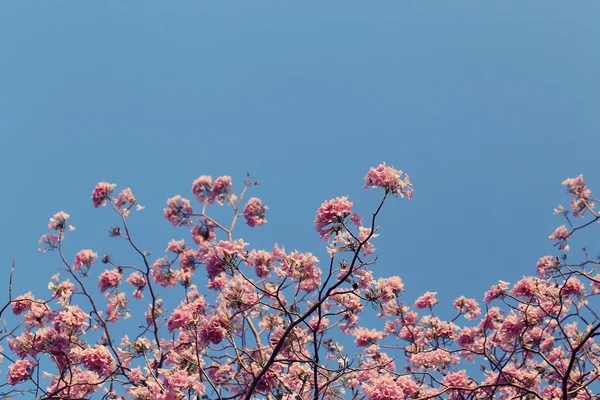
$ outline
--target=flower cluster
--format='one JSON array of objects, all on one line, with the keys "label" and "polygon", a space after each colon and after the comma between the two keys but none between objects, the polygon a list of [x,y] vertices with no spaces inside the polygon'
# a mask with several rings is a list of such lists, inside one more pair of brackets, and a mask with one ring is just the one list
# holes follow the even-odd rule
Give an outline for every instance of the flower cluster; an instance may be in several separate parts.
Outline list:
[{"label": "flower cluster", "polygon": [[364,188],[372,187],[379,188],[383,188],[388,193],[398,195],[402,197],[407,196],[408,200],[411,200],[413,195],[413,189],[408,176],[405,173],[405,178],[401,179],[403,171],[397,170],[382,163],[378,167],[370,169],[365,178],[365,184]]},{"label": "flower cluster", "polygon": [[244,216],[248,225],[248,226],[252,227],[264,225],[267,221],[265,217],[268,207],[262,204],[261,199],[254,197],[249,200],[244,209]]},{"label": "flower cluster", "polygon": [[341,230],[344,221],[346,217],[352,214],[351,209],[353,205],[346,196],[329,200],[322,203],[317,212],[314,223],[315,223],[315,229],[325,241],[330,239],[331,235]]},{"label": "flower cluster", "polygon": [[110,184],[106,182],[99,182],[96,186],[93,192],[92,196],[92,200],[94,207],[98,208],[98,207],[106,205],[106,201],[110,199],[110,196],[116,186],[115,184]]}]

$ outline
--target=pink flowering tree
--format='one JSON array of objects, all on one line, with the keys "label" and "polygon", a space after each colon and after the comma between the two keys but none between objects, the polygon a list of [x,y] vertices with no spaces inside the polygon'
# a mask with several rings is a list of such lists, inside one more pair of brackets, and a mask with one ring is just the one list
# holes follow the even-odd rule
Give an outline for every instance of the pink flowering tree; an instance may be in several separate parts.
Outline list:
[{"label": "pink flowering tree", "polygon": [[[91,249],[70,249],[65,238],[74,228],[68,224],[69,215],[61,211],[49,219],[48,232],[41,237],[42,251],[57,252],[65,273],[51,278],[49,296],[12,295],[12,272],[8,286],[9,300],[0,311],[4,329],[0,332],[0,352],[5,366],[0,385],[0,396],[46,399],[298,399],[597,399],[600,370],[600,348],[596,343],[600,328],[594,296],[600,293],[600,275],[594,271],[599,262],[584,253],[581,261],[573,262],[566,256],[574,236],[600,219],[594,208],[596,202],[581,176],[563,182],[572,196],[570,211],[559,206],[554,213],[563,215],[566,222],[550,235],[559,253],[541,257],[532,275],[512,284],[501,281],[483,294],[483,303],[461,296],[451,304],[440,304],[435,292],[426,292],[413,302],[403,301],[404,283],[399,276],[377,278],[376,249],[379,210],[393,197],[411,199],[414,191],[407,175],[383,163],[367,172],[364,187],[379,189],[382,198],[364,220],[347,196],[324,201],[315,214],[315,229],[326,245],[326,261],[310,254],[275,246],[269,250],[255,249],[233,233],[239,220],[254,228],[265,224],[268,209],[257,196],[244,200],[256,183],[248,177],[240,193],[234,193],[231,177],[201,176],[191,184],[195,203],[179,195],[168,199],[163,215],[175,227],[189,230],[189,240],[171,240],[159,256],[139,247],[129,230],[129,211],[142,209],[129,188],[116,194],[116,185],[102,182],[93,190],[92,206],[111,208],[115,222],[109,235],[127,244],[138,262],[124,265]],[[230,207],[233,216],[225,221],[212,218],[211,207]],[[372,309],[384,328],[376,329],[362,322]],[[455,310],[451,320],[435,316],[439,307]],[[140,307],[146,312],[129,314]],[[169,306],[166,298],[177,300]]]}]

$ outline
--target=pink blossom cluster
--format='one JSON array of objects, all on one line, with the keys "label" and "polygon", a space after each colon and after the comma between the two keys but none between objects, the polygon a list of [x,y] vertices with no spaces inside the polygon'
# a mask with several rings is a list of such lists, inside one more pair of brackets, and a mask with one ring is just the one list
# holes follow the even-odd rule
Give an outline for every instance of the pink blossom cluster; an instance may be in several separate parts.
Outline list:
[{"label": "pink blossom cluster", "polygon": [[134,272],[128,277],[127,282],[132,286],[136,288],[133,293],[133,297],[139,300],[143,299],[143,291],[147,283],[146,279],[142,273],[138,272]]},{"label": "pink blossom cluster", "polygon": [[164,210],[164,217],[174,226],[186,226],[191,224],[190,218],[193,214],[193,210],[190,203],[187,199],[183,198],[179,195],[170,198],[167,202],[167,206]]},{"label": "pink blossom cluster", "polygon": [[192,192],[199,202],[207,205],[212,204],[215,202],[222,205],[231,192],[231,176],[221,176],[215,179],[214,184],[212,181],[212,177],[203,175],[194,181],[192,187]]},{"label": "pink blossom cluster", "polygon": [[33,369],[36,365],[35,363],[29,360],[18,360],[8,368],[8,383],[11,385],[15,385],[28,379],[31,374]]},{"label": "pink blossom cluster", "polygon": [[130,188],[126,188],[120,192],[116,201],[115,202],[115,207],[120,210],[120,213],[125,216],[129,215],[129,211],[131,207],[132,207],[136,204],[136,200],[132,193]]},{"label": "pink blossom cluster", "polygon": [[116,186],[115,184],[110,184],[106,182],[99,182],[96,186],[93,192],[92,197],[92,201],[95,208],[106,205],[106,201],[110,199],[110,196]]},{"label": "pink blossom cluster", "polygon": [[52,216],[48,225],[48,229],[60,231],[64,229],[65,227],[66,220],[69,218],[69,214],[66,213],[62,211],[60,211]]},{"label": "pink blossom cluster", "polygon": [[73,267],[73,271],[78,271],[84,266],[89,268],[94,263],[98,256],[96,253],[89,249],[85,249],[87,250],[82,250],[77,253],[75,257]]},{"label": "pink blossom cluster", "polygon": [[198,221],[193,227],[191,233],[193,239],[196,244],[201,245],[216,239],[215,225],[212,221],[205,217],[198,219]]},{"label": "pink blossom cluster", "polygon": [[383,188],[388,193],[398,195],[402,197],[407,196],[407,200],[411,200],[413,195],[413,189],[408,176],[405,173],[405,178],[401,179],[403,171],[397,170],[382,163],[375,168],[371,168],[365,177],[365,184],[364,188],[372,187],[379,188]]},{"label": "pink blossom cluster", "polygon": [[570,178],[563,181],[562,183],[573,196],[571,202],[572,211],[574,216],[583,216],[587,210],[590,210],[594,208],[594,203],[590,201],[590,197],[591,191],[584,182],[583,175],[580,175],[576,178]]},{"label": "pink blossom cluster", "polygon": [[322,203],[318,210],[314,221],[316,230],[324,240],[328,240],[333,233],[340,231],[342,227],[341,225],[344,221],[346,217],[352,214],[351,209],[353,205],[346,196],[329,200]]},{"label": "pink blossom cluster", "polygon": [[78,357],[81,363],[89,370],[98,374],[101,376],[106,376],[113,372],[114,368],[114,360],[108,349],[104,346],[96,345],[95,346],[76,351]]},{"label": "pink blossom cluster", "polygon": [[248,226],[252,227],[264,225],[267,221],[265,216],[268,209],[268,207],[262,204],[262,201],[258,198],[254,197],[249,200],[244,209],[244,216],[246,220]]},{"label": "pink blossom cluster", "polygon": [[415,308],[423,309],[427,308],[431,308],[438,304],[439,300],[435,297],[437,293],[438,292],[426,292],[423,296],[419,297],[415,302]]},{"label": "pink blossom cluster", "polygon": [[98,286],[101,292],[103,293],[110,289],[116,288],[121,282],[123,276],[122,272],[117,269],[111,270],[106,270],[100,275],[99,280]]}]

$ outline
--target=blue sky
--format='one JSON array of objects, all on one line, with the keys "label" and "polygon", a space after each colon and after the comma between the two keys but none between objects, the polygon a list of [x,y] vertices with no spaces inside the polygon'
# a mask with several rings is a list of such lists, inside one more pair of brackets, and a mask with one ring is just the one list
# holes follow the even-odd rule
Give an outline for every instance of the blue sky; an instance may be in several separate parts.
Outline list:
[{"label": "blue sky", "polygon": [[434,3],[412,1],[296,3],[271,1],[228,4],[213,2],[61,2],[5,1],[0,10],[0,150],[0,175],[4,189],[0,201],[5,228],[1,230],[0,281],[8,277],[12,257],[18,258],[14,291],[47,294],[47,281],[60,265],[57,256],[39,254],[37,240],[46,230],[47,219],[60,209],[69,213],[77,230],[68,237],[67,255],[84,248],[119,254],[124,250],[106,237],[107,228],[116,221],[107,209],[94,210],[89,197],[97,181],[115,182],[121,189],[129,186],[146,209],[131,218],[132,229],[142,247],[160,255],[170,238],[188,238],[186,231],[171,228],[161,215],[166,199],[177,194],[191,198],[190,183],[200,175],[231,175],[238,189],[248,171],[262,183],[253,193],[270,206],[269,223],[260,229],[239,228],[238,234],[254,247],[271,249],[274,243],[313,253],[325,262],[328,257],[312,223],[321,201],[347,194],[365,216],[375,207],[379,193],[361,189],[367,168],[384,161],[408,172],[416,188],[413,202],[391,200],[383,211],[381,236],[375,241],[380,255],[376,276],[400,275],[405,280],[409,303],[425,291],[438,291],[445,309],[461,293],[478,299],[499,278],[510,282],[534,273],[537,259],[554,251],[547,237],[562,221],[551,212],[558,203],[569,203],[560,181],[583,173],[593,190],[599,191],[598,149],[600,145],[600,26],[597,22],[600,3],[588,1],[477,2],[473,1]]}]

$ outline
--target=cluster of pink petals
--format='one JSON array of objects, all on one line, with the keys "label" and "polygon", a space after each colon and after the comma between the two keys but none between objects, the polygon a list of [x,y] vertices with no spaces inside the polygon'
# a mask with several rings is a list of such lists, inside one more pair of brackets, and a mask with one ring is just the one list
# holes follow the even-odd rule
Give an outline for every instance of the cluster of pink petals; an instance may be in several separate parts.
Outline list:
[{"label": "cluster of pink petals", "polygon": [[234,241],[221,241],[208,248],[206,253],[202,255],[201,260],[206,266],[207,275],[210,280],[214,280],[220,273],[225,271],[228,265],[231,267],[238,257],[244,259],[245,253],[244,248],[247,244],[243,240],[239,239]]},{"label": "cluster of pink petals", "polygon": [[562,184],[567,187],[568,191],[573,194],[573,198],[571,204],[574,216],[583,216],[588,209],[593,209],[595,203],[589,202],[589,198],[591,191],[585,183],[584,184],[583,175],[580,175],[576,178],[570,178],[563,181]]},{"label": "cluster of pink petals", "polygon": [[73,267],[73,271],[77,271],[84,266],[88,267],[92,265],[98,257],[97,253],[95,253],[89,249],[85,249],[87,250],[82,250],[77,253],[75,257]]},{"label": "cluster of pink petals", "polygon": [[167,327],[170,332],[182,328],[187,328],[192,323],[196,323],[201,315],[204,315],[208,307],[207,303],[203,297],[199,297],[192,302],[181,303],[178,307],[177,306],[167,321]]},{"label": "cluster of pink petals", "polygon": [[87,314],[77,306],[73,305],[74,306],[68,306],[57,313],[54,317],[53,322],[53,326],[56,331],[69,333],[79,331],[83,333],[89,325],[88,321],[89,315]]},{"label": "cluster of pink petals", "polygon": [[12,310],[15,315],[19,315],[23,312],[29,310],[31,307],[32,302],[34,298],[31,292],[19,296],[12,302],[11,306]]},{"label": "cluster of pink petals", "polygon": [[95,346],[86,348],[77,352],[78,357],[81,363],[89,370],[97,373],[101,376],[108,376],[114,369],[114,360],[110,352],[107,347],[100,345],[95,345]]},{"label": "cluster of pink petals", "polygon": [[46,392],[55,394],[55,398],[66,399],[87,399],[94,393],[98,392],[102,387],[102,380],[100,380],[97,374],[91,371],[82,370],[77,366],[71,366],[66,374],[61,376],[52,376],[51,384],[47,387]]},{"label": "cluster of pink petals", "polygon": [[361,387],[368,400],[400,400],[409,399],[418,389],[417,383],[414,382],[410,377],[405,375],[398,376],[394,376],[384,373],[382,374],[375,374],[363,383]]},{"label": "cluster of pink petals", "polygon": [[171,269],[171,265],[166,258],[158,258],[151,267],[151,275],[156,283],[163,287],[168,287],[177,285],[177,281],[178,275],[175,271]]},{"label": "cluster of pink petals", "polygon": [[250,198],[244,209],[244,216],[246,220],[248,226],[252,227],[264,225],[267,221],[266,218],[266,214],[268,207],[262,204],[261,199],[254,197]]},{"label": "cluster of pink petals", "polygon": [[106,320],[109,322],[116,323],[120,317],[124,317],[128,318],[129,316],[127,305],[129,301],[126,297],[124,293],[117,293],[109,296],[106,311]]},{"label": "cluster of pink petals", "polygon": [[368,256],[376,251],[376,249],[371,242],[371,240],[379,236],[379,234],[372,234],[371,228],[367,228],[360,226],[359,231],[358,241],[363,244],[362,249],[364,257]]},{"label": "cluster of pink petals", "polygon": [[205,217],[198,219],[198,221],[193,227],[191,233],[193,239],[196,244],[201,245],[207,242],[214,240],[216,237],[215,229],[215,225],[212,221]]},{"label": "cluster of pink petals", "polygon": [[273,252],[273,260],[280,263],[280,267],[275,269],[279,277],[287,277],[293,281],[298,282],[298,290],[310,292],[316,289],[321,282],[322,271],[317,264],[320,261],[311,253],[301,253],[294,251],[287,256],[284,249],[276,247]]},{"label": "cluster of pink petals", "polygon": [[106,182],[99,182],[95,188],[93,192],[92,199],[93,204],[95,208],[106,205],[106,201],[109,199],[110,195],[116,186],[115,184],[110,184]]},{"label": "cluster of pink petals", "polygon": [[65,227],[66,220],[69,218],[69,214],[68,214],[63,211],[61,211],[57,213],[52,217],[50,219],[48,226],[49,229],[54,230],[60,231],[64,229]]},{"label": "cluster of pink petals", "polygon": [[510,283],[506,282],[500,281],[500,283],[492,286],[484,295],[484,302],[489,303],[495,299],[500,297],[506,294],[509,284]]},{"label": "cluster of pink petals", "polygon": [[384,339],[384,333],[379,331],[375,329],[368,329],[360,327],[356,327],[353,332],[353,334],[356,338],[356,343],[358,347],[364,347],[371,344],[375,344],[378,341]]},{"label": "cluster of pink petals", "polygon": [[431,308],[440,302],[439,301],[436,297],[437,292],[426,292],[423,296],[419,297],[415,302],[414,307],[420,309]]},{"label": "cluster of pink petals", "polygon": [[122,215],[127,216],[131,207],[136,204],[136,200],[132,193],[130,188],[126,188],[120,192],[116,201],[115,200],[115,205],[120,211]]},{"label": "cluster of pink petals", "polygon": [[201,317],[199,323],[199,333],[201,344],[205,346],[211,343],[216,345],[222,342],[226,337],[230,323],[227,317],[224,314],[218,313],[208,317]]},{"label": "cluster of pink petals", "polygon": [[267,278],[273,267],[272,254],[266,251],[262,250],[257,251],[253,250],[248,253],[246,262],[249,267],[254,267],[257,276],[261,279]]},{"label": "cluster of pink petals", "polygon": [[180,254],[186,249],[185,240],[178,240],[180,241],[171,240],[168,244],[166,251],[168,252],[172,252],[176,254]]},{"label": "cluster of pink petals", "polygon": [[29,360],[18,360],[8,368],[8,383],[11,385],[15,385],[28,379],[31,375],[32,370],[37,364]]},{"label": "cluster of pink petals", "polygon": [[212,177],[203,175],[195,180],[192,185],[192,192],[199,202],[207,205],[212,204],[215,202],[222,205],[231,192],[231,176],[220,176],[212,183]]},{"label": "cluster of pink petals", "polygon": [[401,179],[403,171],[397,170],[382,163],[378,167],[370,169],[365,178],[365,184],[364,188],[372,187],[379,188],[383,188],[388,193],[395,194],[403,197],[406,195],[408,200],[411,200],[413,195],[413,189],[408,176],[405,173],[405,178]]},{"label": "cluster of pink petals", "polygon": [[260,299],[254,288],[253,284],[239,275],[237,275],[228,282],[227,286],[223,288],[218,298],[225,306],[235,311],[246,311],[254,307]]},{"label": "cluster of pink petals", "polygon": [[68,300],[77,290],[76,286],[68,279],[64,281],[59,282],[58,274],[52,277],[55,280],[56,284],[52,282],[49,283],[48,288],[53,291],[53,299],[57,299],[62,304],[68,304]]},{"label": "cluster of pink petals", "polygon": [[143,297],[143,290],[147,283],[146,278],[142,274],[138,272],[134,272],[128,277],[127,282],[132,286],[136,288],[133,293],[133,296],[140,301]]},{"label": "cluster of pink petals", "polygon": [[454,301],[454,306],[458,311],[462,313],[464,317],[468,320],[472,320],[478,317],[482,313],[477,302],[475,299],[469,299],[464,296],[460,296],[459,298]]},{"label": "cluster of pink petals", "polygon": [[121,282],[123,276],[121,272],[117,269],[111,270],[106,270],[100,275],[98,287],[102,293],[110,289],[116,288]]},{"label": "cluster of pink petals", "polygon": [[322,203],[317,212],[314,223],[315,223],[315,229],[324,240],[328,240],[333,233],[339,231],[342,223],[346,217],[352,214],[351,209],[353,205],[346,196],[329,200]]},{"label": "cluster of pink petals", "polygon": [[565,225],[559,226],[561,227],[556,228],[554,232],[549,237],[550,240],[557,240],[555,239],[563,240],[567,239],[569,235],[569,233]]},{"label": "cluster of pink petals", "polygon": [[546,277],[550,272],[552,270],[556,267],[552,256],[545,256],[540,258],[536,266],[536,269],[538,276],[542,277]]},{"label": "cluster of pink petals", "polygon": [[167,200],[167,206],[164,210],[164,217],[174,226],[187,226],[191,224],[190,218],[193,214],[193,210],[188,199],[182,198],[179,194]]}]

